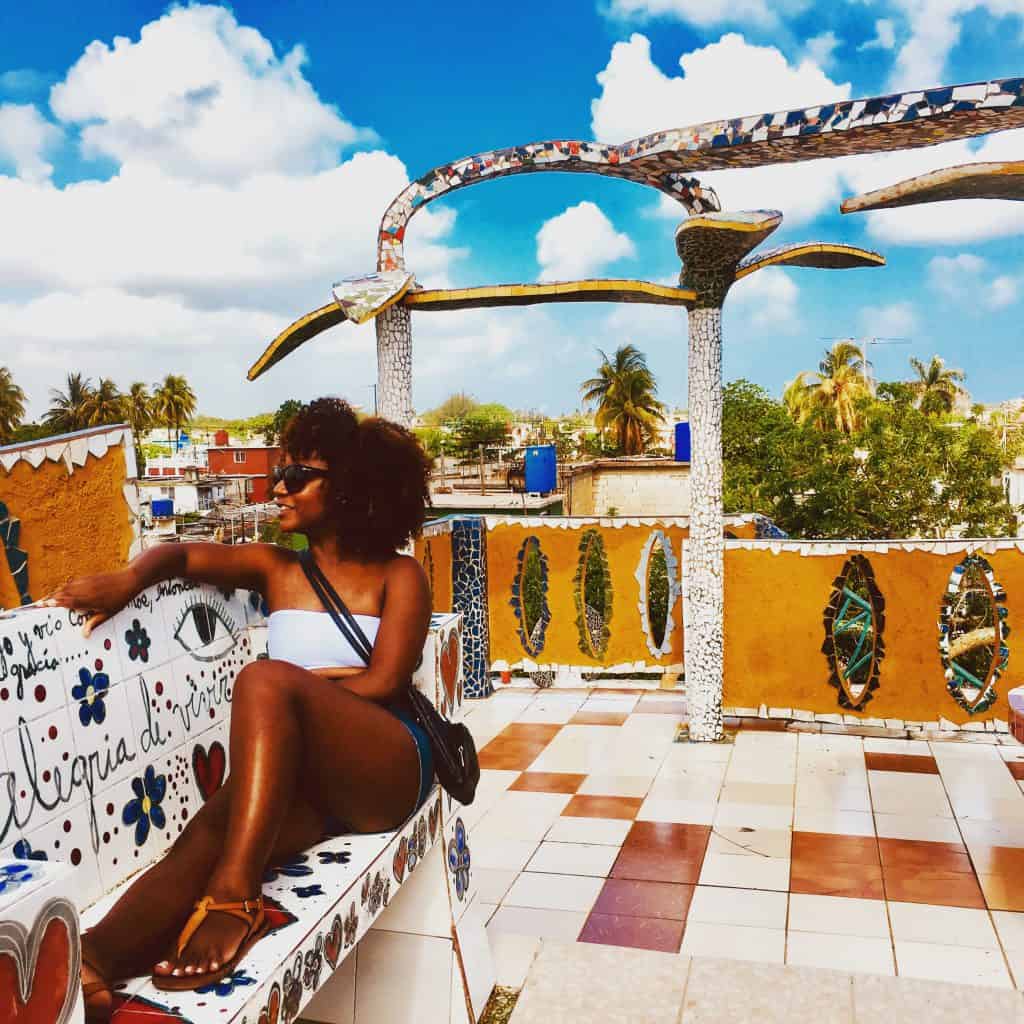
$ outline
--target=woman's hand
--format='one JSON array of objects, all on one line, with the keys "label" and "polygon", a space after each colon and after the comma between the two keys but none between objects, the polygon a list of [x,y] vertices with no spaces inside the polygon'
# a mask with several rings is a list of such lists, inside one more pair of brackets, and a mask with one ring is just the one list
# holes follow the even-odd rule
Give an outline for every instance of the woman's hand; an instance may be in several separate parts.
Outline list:
[{"label": "woman's hand", "polygon": [[47,607],[65,607],[89,615],[83,629],[83,637],[88,638],[94,628],[114,615],[129,603],[141,590],[135,575],[129,568],[117,571],[84,577],[73,580],[54,591],[42,604]]}]

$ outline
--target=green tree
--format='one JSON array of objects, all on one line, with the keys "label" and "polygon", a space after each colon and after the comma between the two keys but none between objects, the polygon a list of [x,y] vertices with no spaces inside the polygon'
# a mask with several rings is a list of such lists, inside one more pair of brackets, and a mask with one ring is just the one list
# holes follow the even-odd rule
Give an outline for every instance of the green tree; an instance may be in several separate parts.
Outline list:
[{"label": "green tree", "polygon": [[124,422],[128,416],[124,398],[111,378],[100,378],[97,387],[91,390],[83,403],[82,412],[87,426],[111,425]]},{"label": "green tree", "polygon": [[92,392],[91,380],[78,372],[68,374],[66,378],[66,390],[51,389],[51,405],[44,419],[45,426],[53,433],[60,434],[81,430],[88,426],[88,419],[86,411],[88,399]]},{"label": "green tree", "polygon": [[169,443],[173,452],[175,446],[171,441],[171,432],[173,427],[175,443],[180,432],[181,426],[189,421],[196,411],[196,396],[183,375],[167,374],[161,384],[155,388],[153,396],[153,414],[155,419],[167,426]]},{"label": "green tree", "polygon": [[611,359],[599,349],[602,360],[596,376],[583,382],[581,389],[583,402],[596,404],[595,425],[600,429],[612,429],[617,439],[619,453],[629,455],[642,453],[659,425],[664,406],[656,397],[657,389],[653,375],[648,368],[645,355],[629,343],[618,348]]},{"label": "green tree", "polygon": [[860,424],[860,411],[865,399],[872,395],[867,372],[869,365],[861,348],[852,341],[839,341],[827,351],[817,372],[802,371],[785,389],[784,403],[798,422],[811,422],[822,428],[833,427],[847,434],[853,433]]},{"label": "green tree", "polygon": [[912,356],[910,362],[917,379],[911,383],[916,393],[921,411],[928,415],[951,414],[957,397],[961,393],[965,375],[962,370],[947,368],[941,357],[935,354],[927,365]]},{"label": "green tree", "polygon": [[422,414],[422,420],[426,426],[439,426],[454,421],[459,421],[475,410],[479,403],[472,396],[465,392],[458,392],[451,395],[437,407]]},{"label": "green tree", "polygon": [[274,414],[264,433],[264,443],[269,446],[279,445],[285,429],[292,418],[300,412],[304,405],[300,400],[290,399],[283,402]]},{"label": "green tree", "polygon": [[8,367],[0,366],[0,444],[6,444],[12,441],[16,430],[20,424],[25,412],[26,397],[24,391],[16,384]]},{"label": "green tree", "polygon": [[502,447],[508,443],[509,423],[503,419],[490,416],[475,410],[460,420],[454,432],[454,445],[456,454],[464,458],[476,456],[481,444],[486,448]]}]

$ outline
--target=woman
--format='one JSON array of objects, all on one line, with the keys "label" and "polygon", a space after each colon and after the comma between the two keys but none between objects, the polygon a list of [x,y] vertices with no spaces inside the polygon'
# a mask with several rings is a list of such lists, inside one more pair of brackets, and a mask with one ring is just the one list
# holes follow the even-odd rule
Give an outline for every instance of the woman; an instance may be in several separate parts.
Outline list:
[{"label": "woman", "polygon": [[227,975],[264,931],[260,881],[269,862],[285,859],[318,842],[328,830],[375,832],[395,829],[427,798],[434,771],[425,734],[397,702],[419,660],[431,616],[428,583],[417,560],[395,553],[421,530],[428,499],[428,460],[408,430],[377,418],[359,422],[345,401],[322,398],[303,408],[285,430],[274,492],[282,531],[304,533],[317,563],[355,615],[373,645],[371,665],[365,668],[314,594],[293,551],[271,545],[187,544],[157,547],[138,557],[124,570],[74,581],[55,593],[49,603],[92,613],[87,630],[114,614],[143,589],[165,579],[179,578],[260,591],[269,604],[269,658],[246,665],[234,683],[230,737],[231,775],[223,787],[207,801],[164,858],[132,885],[104,918],[83,936],[83,982],[89,1019],[110,1017],[112,982],[151,970],[158,989],[194,989]]}]

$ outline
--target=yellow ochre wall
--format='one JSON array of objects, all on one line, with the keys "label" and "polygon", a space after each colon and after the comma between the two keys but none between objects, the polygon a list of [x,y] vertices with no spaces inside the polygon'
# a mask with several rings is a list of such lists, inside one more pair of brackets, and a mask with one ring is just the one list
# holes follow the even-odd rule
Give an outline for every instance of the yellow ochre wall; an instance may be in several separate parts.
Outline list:
[{"label": "yellow ochre wall", "polygon": [[424,563],[426,549],[428,545],[433,563],[432,598],[432,611],[449,612],[453,610],[452,589],[452,545],[451,534],[447,532],[427,537],[420,537],[415,543],[414,552],[418,562]]},{"label": "yellow ochre wall", "polygon": [[[25,459],[14,464],[9,473],[0,468],[0,500],[7,505],[10,516],[21,521],[19,547],[28,554],[29,589],[32,597],[37,600],[71,577],[114,569],[126,563],[133,538],[132,515],[123,493],[127,469],[121,446],[111,446],[101,458],[91,455],[70,474],[65,463],[45,460],[35,469]],[[5,559],[0,552],[0,607],[13,608],[21,603]]]},{"label": "yellow ochre wall", "polygon": [[[677,600],[670,613],[676,625],[671,634],[672,651],[656,659],[648,649],[638,606],[641,585],[634,576],[644,547],[652,531],[661,527],[670,540],[678,564],[681,539],[689,533],[684,526],[600,526],[584,523],[566,528],[503,523],[494,525],[487,534],[488,590],[491,660],[513,663],[527,658],[544,665],[602,666],[641,661],[654,665],[676,664],[682,661],[681,601]],[[573,582],[580,556],[579,547],[584,531],[597,528],[603,539],[612,580],[613,595],[609,642],[603,658],[599,661],[580,650]],[[517,630],[519,624],[510,601],[518,563],[518,553],[527,536],[536,536],[548,563],[548,603],[551,615],[542,652],[531,658],[520,643]]]},{"label": "yellow ochre wall", "polygon": [[[948,554],[891,548],[884,552],[852,544],[845,554],[804,555],[796,548],[775,553],[766,549],[727,548],[725,559],[724,672],[724,704],[728,707],[770,707],[935,723],[940,716],[958,724],[1006,717],[1006,693],[1024,681],[1024,555],[1014,547],[989,552],[979,549],[1007,594],[1010,657],[1007,668],[996,683],[998,698],[988,711],[970,715],[948,694],[938,644],[939,607],[953,569],[969,550],[965,547]],[[884,657],[880,664],[879,685],[860,713],[839,707],[837,690],[829,684],[830,670],[822,646],[825,637],[823,621],[835,578],[840,574],[850,554],[859,551],[868,559],[884,601]]]}]

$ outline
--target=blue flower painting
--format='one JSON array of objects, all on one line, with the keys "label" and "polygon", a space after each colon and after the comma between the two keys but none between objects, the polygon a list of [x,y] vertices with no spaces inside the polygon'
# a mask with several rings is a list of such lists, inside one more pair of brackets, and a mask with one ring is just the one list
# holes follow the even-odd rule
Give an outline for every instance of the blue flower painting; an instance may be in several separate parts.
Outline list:
[{"label": "blue flower painting", "polygon": [[143,777],[133,779],[131,785],[136,797],[125,805],[122,815],[122,820],[125,825],[135,825],[135,843],[140,846],[145,843],[149,835],[151,826],[162,830],[166,825],[166,816],[160,805],[165,797],[167,787],[166,776],[156,774],[151,764],[146,769]]},{"label": "blue flower painting", "polygon": [[471,860],[466,831],[462,818],[457,818],[454,838],[449,842],[448,857],[448,862],[451,873],[455,880],[457,897],[460,901],[464,899],[469,886]]},{"label": "blue flower painting", "polygon": [[79,717],[83,727],[92,724],[102,724],[106,717],[105,699],[109,690],[110,683],[108,675],[101,671],[90,672],[87,668],[83,667],[79,669],[79,683],[72,686],[71,694],[74,700],[78,701]]},{"label": "blue flower painting", "polygon": [[131,628],[126,631],[125,638],[129,651],[130,660],[138,660],[144,663],[148,662],[151,641],[146,629],[141,625],[138,618],[132,620]]}]

